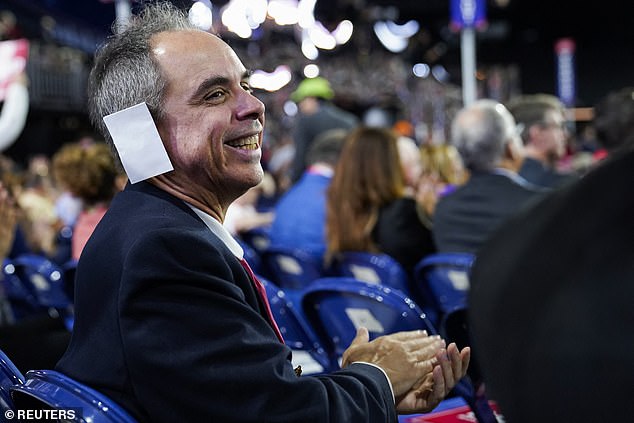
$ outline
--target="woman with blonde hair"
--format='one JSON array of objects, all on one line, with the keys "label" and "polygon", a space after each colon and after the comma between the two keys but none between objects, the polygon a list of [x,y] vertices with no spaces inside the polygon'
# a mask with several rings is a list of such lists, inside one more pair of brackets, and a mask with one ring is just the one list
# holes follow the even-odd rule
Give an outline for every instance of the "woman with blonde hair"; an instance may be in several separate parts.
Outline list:
[{"label": "woman with blonde hair", "polygon": [[122,173],[111,155],[109,147],[104,143],[99,142],[83,143],[77,142],[64,145],[53,157],[53,172],[58,182],[74,196],[82,200],[82,209],[73,228],[72,241],[72,259],[78,259],[84,246],[94,229],[105,213],[114,195],[122,188],[120,180]]},{"label": "woman with blonde hair", "polygon": [[331,259],[342,251],[360,251],[385,253],[399,262],[410,275],[417,262],[423,257],[435,251],[430,231],[420,220],[416,200],[412,197],[406,195],[405,181],[397,147],[397,135],[389,129],[372,127],[360,127],[350,132],[342,151],[327,196],[326,234],[327,238],[327,258]]}]

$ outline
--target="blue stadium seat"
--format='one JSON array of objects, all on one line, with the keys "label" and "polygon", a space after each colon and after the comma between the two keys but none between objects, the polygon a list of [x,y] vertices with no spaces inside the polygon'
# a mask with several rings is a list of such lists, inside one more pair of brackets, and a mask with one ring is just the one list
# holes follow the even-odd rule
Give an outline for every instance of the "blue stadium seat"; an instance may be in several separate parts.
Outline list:
[{"label": "blue stadium seat", "polygon": [[407,274],[400,264],[387,254],[353,251],[338,253],[331,267],[331,274],[338,276],[345,276],[349,277],[372,284],[378,284],[398,290],[405,295],[410,296],[409,287],[409,282]]},{"label": "blue stadium seat", "polygon": [[[302,292],[301,302],[304,313],[318,335],[323,339],[322,344],[338,361],[354,338],[358,327],[367,327],[371,340],[382,335],[403,331],[422,329],[431,334],[437,334],[436,329],[418,305],[399,291],[379,284],[370,284],[348,277],[325,277],[315,281]],[[496,423],[495,416],[484,393],[477,391],[468,375],[460,381],[454,389],[454,394],[463,398],[472,410],[477,421],[481,423]]]},{"label": "blue stadium seat", "polygon": [[67,288],[64,278],[65,273],[64,269],[43,256],[34,254],[23,254],[14,258],[2,268],[6,280],[4,284],[7,291],[7,297],[14,308],[16,318],[26,317],[40,314],[58,315],[64,319],[69,330],[72,329],[73,319],[73,303],[67,292]]},{"label": "blue stadium seat", "polygon": [[4,352],[0,350],[0,412],[2,413],[0,419],[6,418],[6,412],[10,410],[15,411],[15,408],[11,396],[10,389],[14,386],[23,384],[26,380],[22,374]]},{"label": "blue stadium seat", "polygon": [[318,335],[324,339],[323,343],[329,353],[334,355],[338,361],[355,336],[357,328],[362,326],[368,329],[371,339],[394,332],[419,329],[426,330],[431,334],[436,332],[420,307],[401,292],[380,284],[371,284],[349,277],[325,277],[315,281],[303,291],[301,301],[302,308],[309,322],[315,329]]},{"label": "blue stadium seat", "polygon": [[299,290],[311,284],[314,280],[323,276],[323,269],[322,262],[309,252],[299,249],[270,245],[267,249],[261,252],[262,259],[265,270],[264,274],[281,288],[286,289]]},{"label": "blue stadium seat", "polygon": [[[339,364],[326,353],[313,329],[307,321],[300,308],[295,305],[293,299],[287,293],[272,282],[263,277],[258,275],[259,279],[265,287],[271,310],[285,342],[293,351],[293,363],[302,365],[303,373],[326,373],[337,369]],[[309,354],[307,358],[305,353]]]},{"label": "blue stadium seat", "polygon": [[137,422],[124,409],[102,394],[63,374],[52,370],[32,370],[26,373],[26,381],[20,385],[16,385],[11,388],[11,393],[15,404],[18,409],[30,410],[47,409],[64,410],[73,409],[77,411],[74,419],[68,419],[63,421],[87,423],[133,423]]},{"label": "blue stadium seat", "polygon": [[415,286],[420,290],[419,294],[429,303],[433,305],[442,316],[459,309],[465,308],[467,304],[467,296],[469,288],[469,273],[475,258],[474,254],[464,253],[435,253],[424,258],[416,265],[414,273]]}]

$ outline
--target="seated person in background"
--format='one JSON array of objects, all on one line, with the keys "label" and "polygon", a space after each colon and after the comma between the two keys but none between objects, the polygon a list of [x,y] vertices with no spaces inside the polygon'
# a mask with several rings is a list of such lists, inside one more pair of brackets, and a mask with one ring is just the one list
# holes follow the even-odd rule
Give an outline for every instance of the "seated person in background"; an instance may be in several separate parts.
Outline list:
[{"label": "seated person in background", "polygon": [[357,116],[337,106],[333,101],[335,93],[327,79],[321,77],[307,78],[300,82],[297,88],[291,95],[291,100],[297,103],[299,111],[295,118],[293,133],[293,141],[296,148],[290,170],[291,179],[292,183],[296,183],[302,175],[307,166],[307,151],[318,135],[327,130],[342,128],[349,131],[360,124]]},{"label": "seated person in background", "polygon": [[609,92],[597,102],[594,108],[594,112],[593,125],[596,131],[597,140],[608,156],[617,152],[634,148],[634,111],[634,85]]},{"label": "seated person in background", "polygon": [[12,247],[14,238],[18,212],[15,202],[6,188],[0,180],[0,256],[0,260],[7,258]]},{"label": "seated person in background", "polygon": [[308,252],[319,260],[323,259],[326,249],[325,227],[326,217],[326,191],[329,185],[345,139],[348,131],[344,129],[333,129],[322,133],[310,146],[307,157],[309,165],[300,180],[291,187],[278,201],[275,207],[275,218],[272,224],[270,234],[271,245],[280,245],[289,248],[297,248]]},{"label": "seated person in background", "polygon": [[[431,410],[465,374],[471,352],[419,331],[390,334],[368,343],[368,330],[360,329],[352,345],[345,351],[342,369],[329,375],[298,376],[291,363],[291,349],[285,345],[272,315],[262,286],[242,257],[243,251],[222,225],[228,205],[250,188],[260,183],[264,173],[260,162],[265,107],[251,92],[249,73],[232,49],[216,35],[198,29],[170,2],[150,2],[98,51],[89,80],[89,105],[92,121],[115,146],[137,142],[140,119],[149,142],[138,156],[123,148],[118,151],[131,182],[115,197],[82,252],[76,272],[76,318],[70,347],[55,369],[102,392],[127,409],[139,422],[343,422],[397,423],[397,414]],[[158,166],[145,167],[148,154],[161,157]]]},{"label": "seated person in background", "polygon": [[[624,422],[633,420],[634,406],[631,396],[634,383],[634,339],[628,329],[634,322],[634,242],[634,196],[631,188],[634,183],[634,151],[626,154],[612,154],[577,182],[549,195],[544,201],[510,219],[480,252],[472,270],[469,315],[474,350],[488,390],[509,422],[523,423],[544,422]],[[634,126],[630,126],[627,136],[634,137]]]},{"label": "seated person in background", "polygon": [[421,162],[423,171],[419,185],[417,194],[417,198],[422,207],[423,211],[430,223],[438,200],[443,196],[453,192],[456,188],[464,183],[468,178],[468,173],[464,167],[462,160],[455,146],[448,144],[433,144],[429,143],[421,146],[420,151]]},{"label": "seated person in background", "polygon": [[107,210],[110,202],[118,190],[117,179],[120,173],[108,146],[104,143],[94,143],[88,144],[72,143],[64,146],[53,156],[53,172],[56,179],[63,188],[82,201],[82,208],[73,227],[71,258],[77,260],[94,229]]},{"label": "seated person in background", "polygon": [[459,252],[476,253],[496,229],[509,217],[529,202],[542,196],[542,191],[526,181],[516,173],[524,157],[522,143],[516,131],[515,121],[507,109],[501,104],[492,100],[482,99],[459,111],[452,123],[451,142],[458,150],[466,167],[470,173],[469,180],[453,192],[441,198],[436,206],[433,219],[433,235],[436,247],[441,252]]},{"label": "seated person in background", "polygon": [[518,172],[521,177],[538,186],[548,188],[555,188],[577,179],[576,175],[557,172],[556,168],[558,161],[563,158],[566,153],[566,145],[568,137],[568,131],[566,125],[565,107],[557,97],[546,94],[521,95],[509,102],[508,107],[517,124],[521,129],[520,133],[525,149],[525,157]]},{"label": "seated person in background", "polygon": [[405,193],[409,196],[415,196],[418,189],[418,185],[423,171],[420,150],[414,139],[403,136],[398,136],[397,141],[397,145],[401,166],[403,171],[405,187]]},{"label": "seated person in background", "polygon": [[406,195],[405,181],[398,151],[396,134],[389,129],[373,127],[360,127],[351,132],[345,143],[330,186],[328,190],[326,223],[327,245],[327,257],[331,258],[344,251],[360,251],[385,253],[401,264],[407,273],[411,276],[415,265],[425,256],[436,251],[430,231],[419,218],[417,201],[412,197]]}]

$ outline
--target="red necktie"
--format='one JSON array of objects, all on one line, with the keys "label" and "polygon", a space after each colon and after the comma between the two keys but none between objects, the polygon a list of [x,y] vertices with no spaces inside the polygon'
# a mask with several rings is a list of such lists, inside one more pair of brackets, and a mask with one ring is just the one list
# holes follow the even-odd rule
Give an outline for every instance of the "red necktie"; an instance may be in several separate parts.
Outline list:
[{"label": "red necktie", "polygon": [[265,306],[267,316],[280,342],[284,343],[284,340],[277,324],[273,316],[268,299],[264,285],[257,278],[254,273],[245,259],[241,259],[240,262],[250,277],[253,283]]}]

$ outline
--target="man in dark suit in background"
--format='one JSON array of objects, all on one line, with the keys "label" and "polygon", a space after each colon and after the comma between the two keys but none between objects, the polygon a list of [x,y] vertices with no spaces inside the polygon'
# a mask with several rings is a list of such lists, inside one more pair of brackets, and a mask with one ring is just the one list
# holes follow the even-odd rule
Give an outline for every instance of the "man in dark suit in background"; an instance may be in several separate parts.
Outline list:
[{"label": "man in dark suit in background", "polygon": [[[242,249],[221,225],[229,204],[261,180],[263,172],[260,162],[265,106],[252,94],[247,71],[231,48],[218,37],[194,27],[169,3],[151,3],[123,31],[114,35],[97,54],[89,82],[90,113],[93,121],[116,146],[131,183],[117,195],[83,251],[76,273],[76,318],[71,344],[56,369],[110,396],[143,422],[397,422],[396,414],[426,411],[435,406],[465,373],[471,353],[419,331],[394,334],[368,342],[368,332],[362,328],[344,356],[342,371],[316,377],[296,376],[290,360],[291,350],[285,345],[270,312],[263,289],[242,258]],[[161,151],[169,158],[166,166]]]},{"label": "man in dark suit in background", "polygon": [[531,183],[546,188],[555,188],[578,179],[576,175],[559,172],[556,168],[558,162],[566,153],[566,146],[568,135],[565,106],[557,97],[547,94],[534,94],[520,96],[509,102],[508,107],[516,122],[521,129],[520,134],[525,147],[525,157],[517,173]]},{"label": "man in dark suit in background", "polygon": [[513,117],[503,105],[492,100],[482,99],[459,111],[452,124],[451,143],[456,146],[470,174],[469,180],[453,192],[441,198],[437,205],[434,214],[432,231],[438,252],[461,252],[476,253],[498,227],[509,217],[526,204],[540,195],[540,189],[529,183],[518,175],[517,171],[524,158],[523,145],[517,133]]}]

